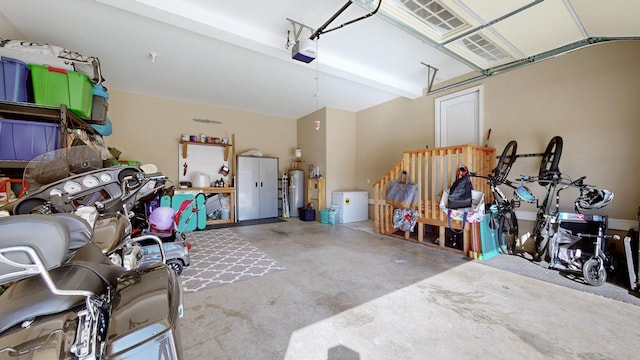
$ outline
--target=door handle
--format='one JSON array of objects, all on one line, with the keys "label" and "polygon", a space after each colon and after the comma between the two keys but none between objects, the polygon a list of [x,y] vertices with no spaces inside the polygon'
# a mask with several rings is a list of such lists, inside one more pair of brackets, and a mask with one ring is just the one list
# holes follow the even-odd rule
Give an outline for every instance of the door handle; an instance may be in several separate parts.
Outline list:
[{"label": "door handle", "polygon": [[255,186],[258,187],[258,182],[257,183],[256,181]]},{"label": "door handle", "polygon": [[263,187],[263,182],[260,182],[260,187]]}]

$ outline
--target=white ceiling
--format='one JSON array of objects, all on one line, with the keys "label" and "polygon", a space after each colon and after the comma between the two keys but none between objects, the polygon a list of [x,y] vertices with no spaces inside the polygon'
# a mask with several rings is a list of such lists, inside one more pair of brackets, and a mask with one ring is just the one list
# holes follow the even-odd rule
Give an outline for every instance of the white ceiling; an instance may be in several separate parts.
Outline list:
[{"label": "white ceiling", "polygon": [[[453,13],[467,21],[467,27],[440,37],[419,39],[383,20],[383,12],[320,36],[317,59],[308,64],[291,59],[291,51],[286,48],[287,32],[294,28],[288,18],[316,30],[349,1],[345,0],[306,1],[294,0],[17,0],[0,0],[0,12],[30,41],[57,45],[100,59],[106,87],[123,91],[206,104],[296,119],[325,106],[354,111],[359,111],[400,96],[414,98],[421,96],[428,83],[429,70],[422,62],[438,69],[434,85],[475,70],[488,73],[497,66],[592,37],[628,37],[640,35],[640,30],[636,18],[640,11],[639,0],[623,0],[601,2],[582,0],[511,1],[441,0]],[[493,42],[510,56],[495,63],[484,63],[453,39],[476,27],[480,27],[522,7],[528,8],[477,32]],[[328,28],[336,26],[368,13],[363,7],[352,3]],[[375,9],[378,0],[353,0],[366,4],[371,2],[369,9]],[[312,31],[304,29],[299,37],[308,38]],[[383,7],[403,0],[383,1]],[[187,113],[184,120],[201,115]],[[151,61],[151,52],[157,53],[156,62]]]}]

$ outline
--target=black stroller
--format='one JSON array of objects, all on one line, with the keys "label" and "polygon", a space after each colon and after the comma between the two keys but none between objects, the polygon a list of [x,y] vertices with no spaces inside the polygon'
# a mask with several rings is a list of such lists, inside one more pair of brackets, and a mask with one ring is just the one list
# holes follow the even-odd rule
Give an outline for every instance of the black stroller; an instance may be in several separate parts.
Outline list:
[{"label": "black stroller", "polygon": [[589,215],[573,213],[559,213],[557,219],[557,229],[549,244],[549,252],[550,258],[549,267],[561,271],[582,274],[586,283],[593,286],[599,286],[606,282],[607,276],[607,270],[612,271],[613,263],[611,258],[606,251],[606,238],[620,238],[616,235],[612,236],[606,235],[608,217],[599,215]]}]

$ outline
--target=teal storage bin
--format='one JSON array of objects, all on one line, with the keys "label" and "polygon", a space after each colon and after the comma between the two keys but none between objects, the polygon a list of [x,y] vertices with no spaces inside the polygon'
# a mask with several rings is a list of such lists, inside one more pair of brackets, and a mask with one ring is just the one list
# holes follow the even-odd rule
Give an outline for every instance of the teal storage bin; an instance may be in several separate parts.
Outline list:
[{"label": "teal storage bin", "polygon": [[330,223],[333,224],[341,224],[343,223],[342,214],[342,207],[340,206],[332,205],[331,209],[330,218]]},{"label": "teal storage bin", "polygon": [[331,209],[328,208],[320,210],[320,223],[327,224],[331,223],[330,222],[330,215]]},{"label": "teal storage bin", "polygon": [[491,216],[488,211],[480,223],[480,231],[481,251],[478,258],[480,260],[487,260],[499,254],[500,253],[497,235],[497,223],[492,229],[491,222]]}]

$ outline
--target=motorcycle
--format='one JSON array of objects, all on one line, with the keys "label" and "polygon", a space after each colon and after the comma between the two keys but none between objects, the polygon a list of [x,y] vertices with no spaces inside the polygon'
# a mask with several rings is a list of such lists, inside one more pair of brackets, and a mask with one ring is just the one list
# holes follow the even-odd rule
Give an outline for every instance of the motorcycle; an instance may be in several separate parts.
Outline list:
[{"label": "motorcycle", "polygon": [[25,359],[178,359],[182,357],[179,323],[183,313],[183,292],[177,273],[164,263],[166,259],[162,246],[155,245],[161,252],[160,261],[150,264],[141,262],[139,241],[146,240],[163,244],[156,236],[148,235],[131,238],[130,211],[135,204],[137,195],[153,175],[145,174],[139,167],[117,166],[103,168],[80,149],[59,150],[33,160],[24,172],[30,188],[26,195],[11,205],[14,215],[0,218],[0,284],[4,290],[0,298],[0,358]]},{"label": "motorcycle", "polygon": [[130,270],[141,264],[147,264],[152,260],[144,257],[157,258],[158,249],[163,261],[167,263],[180,275],[185,267],[191,265],[188,251],[191,245],[183,241],[168,244],[152,234],[136,233],[136,237],[132,238],[132,221],[137,217],[132,209],[137,209],[141,198],[156,189],[147,185],[166,178],[156,171],[144,171],[143,167],[118,165],[102,168],[102,161],[89,146],[73,146],[68,149],[60,149],[43,154],[31,160],[25,169],[23,183],[28,184],[29,188],[25,195],[12,205],[12,214],[59,214],[72,213],[77,214],[93,226],[93,240],[112,261]]},{"label": "motorcycle", "polygon": [[179,321],[183,314],[183,292],[176,273],[163,263],[129,270],[112,263],[96,244],[73,234],[66,222],[58,216],[33,214],[0,217],[0,283],[6,288],[0,298],[0,359],[180,359],[182,352]]}]

